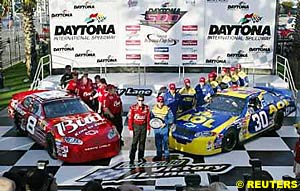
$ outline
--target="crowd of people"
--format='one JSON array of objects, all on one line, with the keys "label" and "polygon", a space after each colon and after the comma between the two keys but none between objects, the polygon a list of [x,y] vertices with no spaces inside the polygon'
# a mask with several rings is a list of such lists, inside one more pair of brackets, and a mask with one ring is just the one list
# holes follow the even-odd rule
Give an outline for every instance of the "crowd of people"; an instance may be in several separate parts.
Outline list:
[{"label": "crowd of people", "polygon": [[[129,157],[130,164],[134,164],[136,151],[138,151],[138,162],[145,162],[144,155],[147,132],[150,134],[151,127],[150,120],[156,118],[162,120],[161,127],[154,129],[155,142],[157,153],[153,160],[157,161],[162,160],[169,160],[168,137],[169,128],[174,124],[177,114],[202,105],[210,101],[211,96],[225,88],[240,86],[248,86],[249,82],[247,75],[241,69],[241,65],[237,64],[235,67],[227,68],[223,68],[220,75],[213,71],[208,74],[208,80],[204,77],[200,77],[199,82],[195,88],[191,87],[191,80],[187,78],[184,81],[184,85],[181,89],[177,90],[175,83],[170,83],[165,92],[161,92],[156,99],[156,103],[152,108],[144,104],[144,95],[137,95],[137,103],[132,105],[129,110],[128,117],[128,127],[132,137],[131,149]],[[120,135],[122,135],[123,127],[122,116],[123,108],[121,99],[117,92],[117,87],[112,84],[107,84],[106,79],[102,78],[98,75],[94,76],[94,81],[88,77],[88,72],[84,72],[80,79],[77,71],[70,72],[72,69],[70,65],[65,66],[65,72],[61,79],[60,86],[70,94],[79,96],[90,108],[109,119],[116,127]],[[121,136],[121,147],[124,143]]]}]

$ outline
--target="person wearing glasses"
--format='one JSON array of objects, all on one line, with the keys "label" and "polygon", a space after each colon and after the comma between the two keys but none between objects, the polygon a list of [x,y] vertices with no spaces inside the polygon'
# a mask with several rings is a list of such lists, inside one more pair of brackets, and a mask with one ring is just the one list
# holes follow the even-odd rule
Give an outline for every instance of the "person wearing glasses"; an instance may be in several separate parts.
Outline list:
[{"label": "person wearing glasses", "polygon": [[170,157],[169,156],[170,154],[168,146],[168,137],[169,129],[170,125],[174,122],[174,117],[172,112],[168,106],[164,105],[164,99],[161,95],[157,97],[157,102],[154,106],[151,112],[151,118],[158,118],[162,120],[163,122],[160,128],[158,128],[154,129],[155,139],[155,143],[157,151],[157,153],[156,157],[154,157],[153,161],[158,161],[162,160],[162,155],[164,151],[165,159],[167,161],[169,161]]},{"label": "person wearing glasses", "polygon": [[128,117],[128,127],[130,132],[133,136],[132,143],[130,151],[129,160],[130,158],[130,164],[134,164],[135,156],[135,154],[137,150],[137,144],[138,146],[138,161],[141,162],[147,162],[144,158],[145,144],[147,131],[148,131],[148,135],[150,135],[150,127],[149,123],[150,119],[150,111],[149,106],[145,105],[144,102],[144,95],[140,94],[137,97],[137,103],[131,106],[129,110]]}]

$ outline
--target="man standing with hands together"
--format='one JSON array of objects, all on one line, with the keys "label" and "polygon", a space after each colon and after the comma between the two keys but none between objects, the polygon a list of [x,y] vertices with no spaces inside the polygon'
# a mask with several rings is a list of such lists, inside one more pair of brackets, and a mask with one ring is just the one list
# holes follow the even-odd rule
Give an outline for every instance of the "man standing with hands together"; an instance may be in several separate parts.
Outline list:
[{"label": "man standing with hands together", "polygon": [[138,161],[141,162],[147,162],[144,158],[146,135],[146,134],[148,130],[148,135],[150,135],[150,127],[149,123],[150,119],[150,111],[149,106],[148,106],[143,103],[144,101],[144,95],[140,94],[137,97],[137,103],[131,106],[129,110],[128,117],[128,125],[129,131],[133,134],[133,138],[129,157],[130,159],[130,164],[134,164],[136,149],[137,151],[137,146],[139,143],[138,150]]}]

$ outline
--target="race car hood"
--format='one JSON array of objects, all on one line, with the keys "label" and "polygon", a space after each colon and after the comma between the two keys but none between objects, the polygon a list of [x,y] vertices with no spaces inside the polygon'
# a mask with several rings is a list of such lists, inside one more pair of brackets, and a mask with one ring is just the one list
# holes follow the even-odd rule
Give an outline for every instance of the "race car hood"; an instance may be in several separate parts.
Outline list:
[{"label": "race car hood", "polygon": [[79,138],[83,136],[87,133],[94,134],[100,133],[104,128],[108,126],[110,127],[112,126],[110,122],[96,113],[91,112],[89,113],[81,114],[69,116],[60,117],[51,119],[48,119],[47,122],[51,127],[51,131],[54,131],[55,135],[62,137],[74,137]]},{"label": "race car hood", "polygon": [[186,129],[190,129],[194,132],[211,131],[218,133],[219,133],[225,128],[235,121],[234,120],[238,117],[228,112],[216,111],[209,110],[202,107],[200,107],[195,110],[191,110],[185,113],[177,119],[176,123],[177,127],[185,128]]}]

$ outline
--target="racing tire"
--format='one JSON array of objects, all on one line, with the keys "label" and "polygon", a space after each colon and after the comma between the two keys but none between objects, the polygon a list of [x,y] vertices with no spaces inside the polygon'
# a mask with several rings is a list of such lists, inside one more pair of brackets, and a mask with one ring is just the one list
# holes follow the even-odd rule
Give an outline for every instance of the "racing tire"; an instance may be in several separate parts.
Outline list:
[{"label": "racing tire", "polygon": [[57,159],[57,151],[55,141],[53,135],[49,134],[48,133],[46,137],[47,147],[47,151],[51,158],[53,159]]},{"label": "racing tire", "polygon": [[229,128],[226,133],[225,133],[223,138],[222,141],[222,151],[225,152],[229,152],[233,150],[236,146],[238,143],[238,138],[237,131],[235,129],[231,128]]},{"label": "racing tire", "polygon": [[20,117],[18,113],[15,113],[14,116],[14,126],[17,130],[19,134],[26,136],[27,134],[26,130],[24,130],[21,128],[21,124]]},{"label": "racing tire", "polygon": [[274,128],[276,131],[280,129],[281,128],[283,124],[284,114],[282,110],[278,111],[278,112],[275,117],[274,121],[275,125],[274,123]]}]

